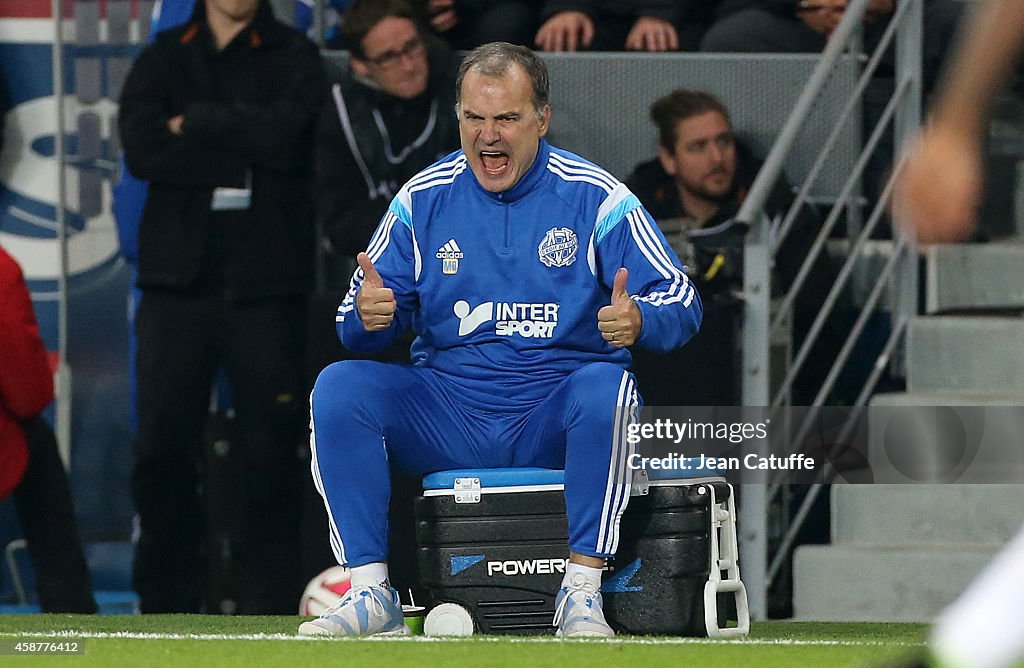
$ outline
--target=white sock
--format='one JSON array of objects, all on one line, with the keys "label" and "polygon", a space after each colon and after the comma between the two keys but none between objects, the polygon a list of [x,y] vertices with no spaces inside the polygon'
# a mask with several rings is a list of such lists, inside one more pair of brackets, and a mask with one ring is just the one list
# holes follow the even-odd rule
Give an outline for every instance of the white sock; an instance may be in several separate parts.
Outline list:
[{"label": "white sock", "polygon": [[386,562],[374,562],[350,568],[350,581],[353,588],[361,586],[375,586],[390,590],[391,586],[389,580],[389,576],[388,567]]},{"label": "white sock", "polygon": [[976,668],[1000,668],[1013,666],[1024,657],[1024,555],[1024,527],[993,560],[958,599],[941,614],[933,630],[931,640],[932,650],[941,665],[954,667],[969,666]]},{"label": "white sock", "polygon": [[602,574],[603,569],[570,562],[567,564],[561,587],[573,585],[586,584],[592,591],[596,592],[600,591]]}]

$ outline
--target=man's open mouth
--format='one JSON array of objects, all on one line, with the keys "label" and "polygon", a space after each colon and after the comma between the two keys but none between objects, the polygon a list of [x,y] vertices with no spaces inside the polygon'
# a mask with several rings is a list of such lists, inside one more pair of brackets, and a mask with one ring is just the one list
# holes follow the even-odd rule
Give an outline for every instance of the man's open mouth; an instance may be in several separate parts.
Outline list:
[{"label": "man's open mouth", "polygon": [[510,160],[508,154],[498,151],[480,151],[480,156],[482,164],[487,175],[494,177],[501,176],[508,167]]}]

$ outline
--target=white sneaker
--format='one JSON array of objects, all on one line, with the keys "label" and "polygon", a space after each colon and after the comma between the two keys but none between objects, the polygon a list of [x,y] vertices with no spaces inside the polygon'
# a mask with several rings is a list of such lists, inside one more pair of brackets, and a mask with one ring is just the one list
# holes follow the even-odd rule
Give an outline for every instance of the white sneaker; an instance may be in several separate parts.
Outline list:
[{"label": "white sneaker", "polygon": [[561,588],[556,597],[556,609],[552,625],[559,627],[555,635],[566,638],[579,637],[613,637],[615,633],[605,620],[602,607],[603,601],[600,592],[587,582],[585,577],[577,574],[568,585]]},{"label": "white sneaker", "polygon": [[302,623],[298,629],[298,634],[305,636],[356,636],[380,634],[385,635],[410,635],[410,629],[406,626],[397,590],[378,586],[359,586],[351,589],[334,605],[329,608],[317,619]]}]

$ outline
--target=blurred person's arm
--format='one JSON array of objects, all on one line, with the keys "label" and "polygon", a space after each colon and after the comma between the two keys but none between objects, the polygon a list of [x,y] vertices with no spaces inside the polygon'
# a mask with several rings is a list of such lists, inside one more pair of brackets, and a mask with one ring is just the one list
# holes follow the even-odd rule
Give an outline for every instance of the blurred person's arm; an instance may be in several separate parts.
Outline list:
[{"label": "blurred person's arm", "polygon": [[993,95],[1008,78],[1024,48],[1024,0],[986,0],[978,10],[978,14],[964,32],[965,37],[950,67],[948,77],[934,110],[934,120],[939,124],[960,127],[975,137],[980,137],[984,129],[984,120],[991,106]]},{"label": "blurred person's arm", "polygon": [[20,268],[12,258],[0,248],[0,403],[7,412],[24,421],[39,414],[54,398],[53,378],[44,344],[40,336],[29,293]]},{"label": "blurred person's arm", "polygon": [[962,32],[963,39],[948,71],[947,77],[925,132],[911,148],[908,161],[899,175],[895,206],[897,214],[912,229],[919,243],[953,242],[968,237],[976,225],[977,209],[981,196],[983,175],[982,152],[987,118],[995,93],[1009,77],[1024,48],[1024,0],[990,0],[978,8],[976,14]]}]

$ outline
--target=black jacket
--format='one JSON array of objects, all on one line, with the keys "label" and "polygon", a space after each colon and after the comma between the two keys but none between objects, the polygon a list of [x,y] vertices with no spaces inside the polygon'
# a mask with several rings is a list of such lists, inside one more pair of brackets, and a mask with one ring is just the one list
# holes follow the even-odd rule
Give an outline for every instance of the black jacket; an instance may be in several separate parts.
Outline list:
[{"label": "black jacket", "polygon": [[[139,55],[125,82],[120,103],[119,126],[127,164],[135,175],[151,182],[140,229],[138,286],[188,291],[214,275],[228,298],[240,300],[307,293],[311,285],[314,232],[310,192],[313,163],[313,129],[326,87],[319,52],[307,38],[275,20],[267,0],[263,1],[253,22],[219,53],[206,25],[205,4],[199,1],[189,24],[162,33]],[[215,187],[242,187],[251,173],[251,207],[225,215],[211,212],[211,198]],[[167,120],[184,114],[183,135],[170,133]]]},{"label": "black jacket", "polygon": [[[737,163],[734,188],[713,217],[704,223],[703,230],[716,232],[714,238],[700,239],[692,237],[699,266],[691,268],[703,294],[712,294],[737,288],[742,279],[742,247],[747,228],[733,222],[761,165],[747,145],[737,140]],[[686,213],[683,209],[674,180],[656,159],[637,166],[625,182],[657,221],[685,217]],[[776,294],[787,291],[795,278],[820,228],[820,220],[806,205],[800,211],[776,258],[774,290]],[[827,294],[830,270],[823,253],[812,267],[812,273],[803,284],[795,309],[803,312],[817,311]],[[764,209],[769,218],[786,214],[793,199],[790,186],[781,178],[770,193]],[[727,264],[717,269],[712,280],[703,278],[717,249],[726,249]],[[700,253],[702,243],[712,252]]]},{"label": "black jacket", "polygon": [[[730,405],[740,401],[739,345],[738,328],[743,316],[737,299],[742,283],[743,242],[747,227],[733,221],[762,164],[744,143],[737,141],[737,169],[733,191],[702,229],[708,236],[690,236],[698,266],[688,268],[706,305],[700,335],[674,355],[655,358],[640,351],[634,355],[634,365],[649,405]],[[657,221],[686,217],[675,184],[657,159],[637,166],[626,183]],[[820,219],[813,210],[805,206],[800,212],[775,258],[773,292],[777,295],[790,288],[820,228]],[[845,336],[845,320],[834,312],[795,382],[793,399],[796,404],[807,404],[813,399]],[[793,322],[793,342],[800,345],[834,282],[835,276],[823,252],[814,264],[794,303]],[[782,178],[770,192],[764,211],[770,218],[787,213],[793,200],[790,186]],[[726,260],[710,280],[705,276],[718,254]],[[844,295],[838,308],[840,313],[846,308]]]},{"label": "black jacket", "polygon": [[458,59],[445,46],[433,45],[430,52],[430,76],[427,90],[415,99],[403,100],[377,90],[354,78],[350,70],[332,72],[329,98],[325,103],[317,125],[317,152],[316,199],[317,217],[336,254],[352,257],[365,249],[373,232],[398,189],[421,170],[459,147],[459,131],[454,109],[454,93]]}]

